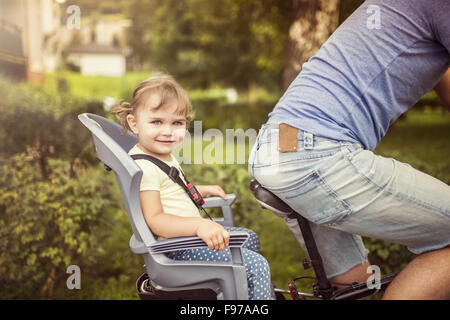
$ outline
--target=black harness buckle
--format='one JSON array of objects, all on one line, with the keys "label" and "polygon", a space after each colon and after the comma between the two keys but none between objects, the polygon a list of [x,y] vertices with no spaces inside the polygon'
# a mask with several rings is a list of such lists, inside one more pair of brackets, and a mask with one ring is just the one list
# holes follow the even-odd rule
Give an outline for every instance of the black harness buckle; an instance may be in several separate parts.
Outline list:
[{"label": "black harness buckle", "polygon": [[177,178],[178,180],[179,175],[179,171],[174,167],[170,167],[170,169],[168,173],[168,175],[174,182],[178,183]]}]

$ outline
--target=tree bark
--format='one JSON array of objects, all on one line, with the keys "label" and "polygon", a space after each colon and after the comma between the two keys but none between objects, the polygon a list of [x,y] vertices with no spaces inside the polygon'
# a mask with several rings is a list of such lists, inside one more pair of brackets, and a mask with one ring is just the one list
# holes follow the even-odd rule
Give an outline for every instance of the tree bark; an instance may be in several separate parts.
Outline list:
[{"label": "tree bark", "polygon": [[318,51],[321,46],[330,36],[338,26],[339,10],[339,0],[293,0],[293,21],[290,27],[286,53],[286,63],[283,74],[283,89],[285,91],[301,70],[303,64]]}]

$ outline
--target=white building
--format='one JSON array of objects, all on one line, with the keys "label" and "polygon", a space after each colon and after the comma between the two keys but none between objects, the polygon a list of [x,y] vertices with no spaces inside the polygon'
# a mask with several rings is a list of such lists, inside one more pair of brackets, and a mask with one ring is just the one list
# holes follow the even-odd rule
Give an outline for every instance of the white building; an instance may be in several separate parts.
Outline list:
[{"label": "white building", "polygon": [[[67,25],[73,14],[67,11],[68,7],[63,0],[0,0],[0,74],[19,79],[39,82],[43,80],[44,72],[55,72],[61,63],[62,50],[68,46],[75,34],[79,33],[81,37],[80,46],[71,48],[70,54],[72,61],[80,67],[80,71],[85,75],[96,75],[119,76],[124,74],[126,66],[125,58],[121,51],[111,45],[121,46],[122,50],[126,50],[125,31],[130,25],[132,21],[115,16],[102,15],[100,19],[94,21],[88,17],[84,17],[82,7],[79,12],[80,24],[77,28],[69,28]],[[86,44],[94,41],[97,44]],[[95,33],[95,40],[91,35]]]},{"label": "white building", "polygon": [[119,48],[107,45],[93,44],[88,44],[69,48],[66,52],[67,54],[67,60],[79,67],[82,74],[86,76],[98,75],[109,76],[121,76],[125,74],[126,70],[126,64],[125,57],[122,53]]}]

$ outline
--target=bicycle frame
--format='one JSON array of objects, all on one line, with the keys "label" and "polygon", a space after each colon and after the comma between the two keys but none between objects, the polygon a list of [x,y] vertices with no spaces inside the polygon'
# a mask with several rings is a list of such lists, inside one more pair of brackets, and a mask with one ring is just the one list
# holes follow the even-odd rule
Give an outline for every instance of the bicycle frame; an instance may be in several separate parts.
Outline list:
[{"label": "bicycle frame", "polygon": [[[310,259],[304,259],[303,264],[304,269],[308,269],[311,265],[315,271],[317,283],[313,284],[313,293],[303,293],[296,290],[295,281],[302,278],[313,278],[311,277],[298,277],[289,283],[289,290],[275,289],[275,293],[283,299],[282,293],[289,293],[294,301],[309,298],[319,298],[325,300],[358,299],[384,290],[394,278],[397,273],[385,276],[381,279],[378,288],[373,288],[366,283],[355,283],[351,284],[333,283],[329,281],[324,270],[323,263],[310,227],[309,221],[290,207],[279,198],[271,192],[263,187],[257,180],[252,179],[250,183],[250,189],[259,204],[264,208],[274,212],[278,215],[284,217],[297,220],[306,248],[307,253]],[[345,289],[337,290],[331,284],[348,286]]]},{"label": "bicycle frame", "polygon": [[306,298],[319,298],[325,300],[352,300],[361,298],[375,294],[375,293],[384,291],[398,273],[389,274],[383,277],[380,280],[379,288],[369,288],[367,283],[344,284],[350,287],[335,291],[332,285],[333,283],[328,280],[325,273],[322,260],[318,250],[310,228],[309,221],[296,212],[292,212],[288,217],[297,220],[303,237],[310,260],[304,260],[303,266],[306,269],[312,266],[316,275],[317,283],[313,285],[313,294],[298,292],[295,286],[295,281],[304,278],[311,278],[309,277],[298,277],[289,283],[289,290],[283,290],[277,289],[279,293],[289,293],[293,300],[303,300]]},{"label": "bicycle frame", "polygon": [[369,288],[366,283],[359,283],[349,284],[349,288],[342,289],[337,291],[334,291],[330,297],[326,298],[318,293],[316,285],[314,283],[313,288],[315,293],[298,292],[293,282],[300,279],[305,278],[316,279],[311,277],[300,277],[295,279],[289,283],[289,290],[274,288],[275,292],[279,294],[289,294],[293,300],[304,300],[312,298],[316,299],[331,300],[352,300],[359,299],[365,297],[370,296],[379,292],[383,292],[391,282],[398,273],[395,273],[385,276],[380,279],[380,288]]}]

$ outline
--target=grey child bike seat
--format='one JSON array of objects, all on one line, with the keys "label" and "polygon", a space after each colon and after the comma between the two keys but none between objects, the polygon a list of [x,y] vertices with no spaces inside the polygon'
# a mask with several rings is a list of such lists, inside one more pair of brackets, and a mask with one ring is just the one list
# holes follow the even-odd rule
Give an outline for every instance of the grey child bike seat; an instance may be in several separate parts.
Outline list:
[{"label": "grey child bike seat", "polygon": [[[91,132],[98,159],[103,162],[106,168],[114,171],[133,232],[129,242],[132,252],[143,256],[148,277],[152,287],[166,292],[205,289],[212,289],[216,294],[217,299],[232,300],[248,300],[247,277],[242,254],[242,246],[249,236],[246,232],[230,232],[230,242],[229,247],[231,254],[231,262],[179,261],[169,259],[164,253],[180,250],[208,247],[200,238],[195,236],[174,238],[163,240],[157,240],[145,222],[140,203],[140,184],[142,176],[142,170],[127,153],[137,142],[137,138],[133,135],[125,133],[121,126],[114,122],[98,115],[88,113],[84,113],[77,116],[83,125]],[[233,194],[227,194],[227,201],[217,197],[206,198],[204,208],[221,207],[224,218],[217,221],[224,225],[233,226],[233,220],[231,206],[237,196]]]}]

